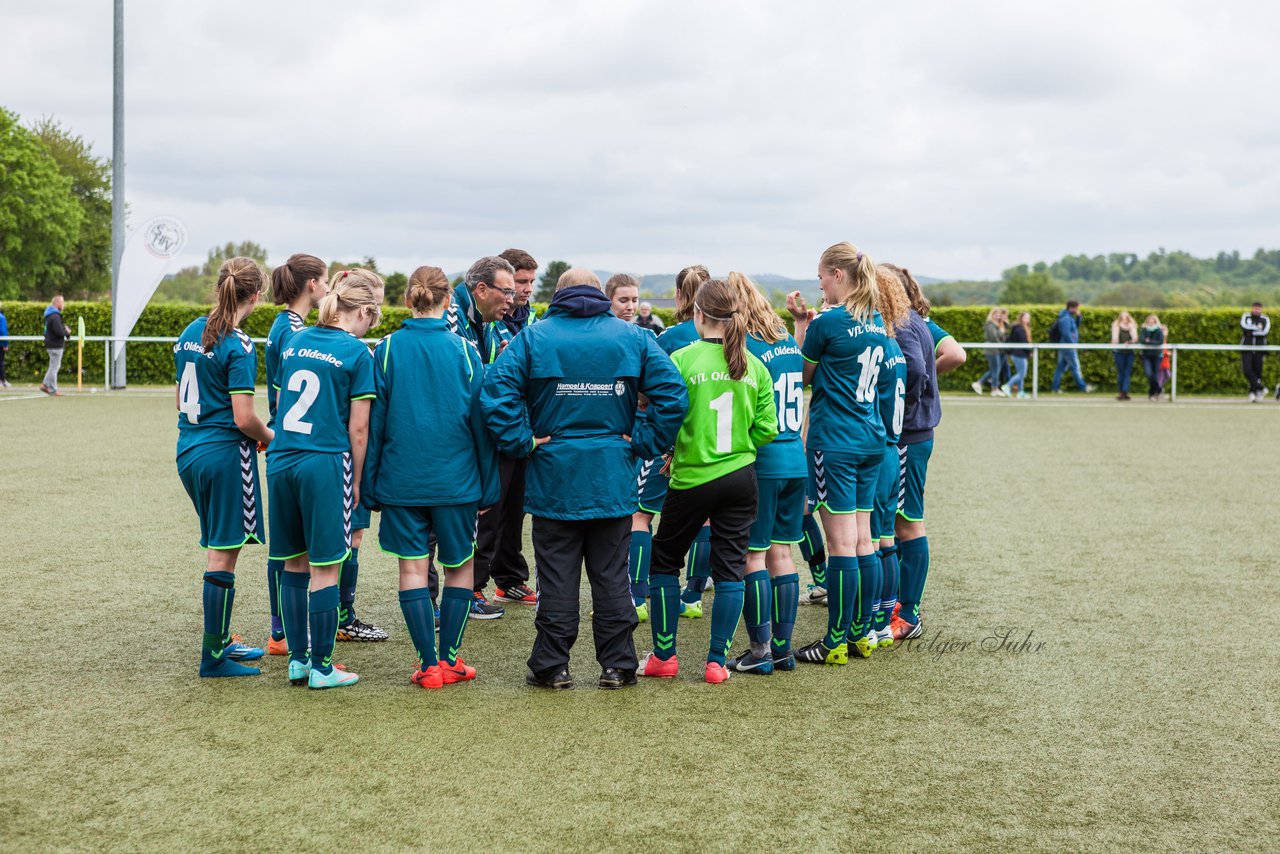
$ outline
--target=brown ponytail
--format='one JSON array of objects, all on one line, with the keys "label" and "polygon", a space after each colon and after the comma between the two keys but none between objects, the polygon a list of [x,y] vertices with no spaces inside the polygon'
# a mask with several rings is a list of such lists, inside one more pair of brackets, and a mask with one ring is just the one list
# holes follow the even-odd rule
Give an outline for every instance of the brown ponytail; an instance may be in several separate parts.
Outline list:
[{"label": "brown ponytail", "polygon": [[931,307],[931,303],[924,294],[920,286],[908,270],[893,264],[884,264],[883,266],[896,273],[901,281],[913,310],[923,318],[928,318]]},{"label": "brown ponytail", "polygon": [[451,291],[448,278],[440,268],[429,266],[419,266],[410,276],[405,293],[405,303],[410,309],[424,313],[439,305]]},{"label": "brown ponytail", "polygon": [[202,338],[202,345],[206,351],[212,350],[221,340],[235,328],[238,310],[243,304],[262,292],[264,285],[264,277],[261,269],[254,260],[246,257],[236,257],[227,260],[220,266],[215,292],[215,305],[209,314]]},{"label": "brown ponytail", "polygon": [[735,288],[723,280],[711,279],[702,284],[697,291],[696,305],[702,312],[705,319],[724,324],[725,330],[722,346],[730,377],[734,380],[741,380],[747,370],[747,353],[745,344],[746,330],[746,320],[741,310]]},{"label": "brown ponytail", "polygon": [[313,279],[323,279],[327,272],[327,268],[323,262],[314,256],[302,253],[295,253],[283,264],[273,269],[271,279],[273,301],[277,304],[291,305],[302,292],[307,282]]},{"label": "brown ponytail", "polygon": [[683,269],[676,276],[676,299],[677,305],[674,316],[675,322],[679,323],[691,319],[693,315],[694,303],[700,286],[709,280],[710,276],[707,268],[701,265],[694,265]]}]

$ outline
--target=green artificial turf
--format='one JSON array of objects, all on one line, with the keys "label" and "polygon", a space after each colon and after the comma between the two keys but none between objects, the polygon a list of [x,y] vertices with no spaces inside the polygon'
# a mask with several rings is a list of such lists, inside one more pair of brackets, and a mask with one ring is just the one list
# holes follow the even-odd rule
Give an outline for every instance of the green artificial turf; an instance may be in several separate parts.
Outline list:
[{"label": "green artificial turf", "polygon": [[[709,619],[680,624],[680,678],[617,692],[598,691],[588,623],[574,652],[575,692],[538,693],[522,684],[533,628],[532,608],[513,605],[504,620],[468,625],[463,653],[479,680],[429,693],[409,684],[413,658],[396,600],[396,562],[376,549],[376,518],[361,554],[359,613],[393,634],[386,644],[341,644],[336,658],[363,677],[355,688],[319,693],[288,686],[283,659],[268,658],[261,678],[198,680],[202,557],[194,513],[173,468],[175,412],[169,394],[98,394],[52,400],[0,397],[0,535],[5,543],[0,840],[3,850],[437,850],[608,851],[1265,849],[1280,839],[1280,558],[1275,493],[1280,467],[1276,407],[947,400],[929,475],[928,514],[933,561],[925,598],[926,640],[838,668],[813,668],[707,686],[700,680]],[[251,642],[266,643],[265,548],[242,553],[233,626]],[[824,610],[802,607],[795,635],[801,644],[821,635]],[[1027,651],[990,650],[998,626],[1033,644]],[[637,631],[637,647],[650,648],[648,624]]]}]

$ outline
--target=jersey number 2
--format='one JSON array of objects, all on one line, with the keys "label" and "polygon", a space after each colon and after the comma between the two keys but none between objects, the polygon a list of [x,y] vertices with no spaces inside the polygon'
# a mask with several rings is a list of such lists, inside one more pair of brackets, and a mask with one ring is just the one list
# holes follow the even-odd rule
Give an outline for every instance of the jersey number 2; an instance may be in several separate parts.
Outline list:
[{"label": "jersey number 2", "polygon": [[200,412],[200,396],[195,362],[188,360],[183,369],[179,385],[179,411],[186,416],[190,424],[197,424]]},{"label": "jersey number 2", "polygon": [[299,370],[290,375],[287,385],[288,390],[294,392],[300,391],[299,397],[286,414],[283,421],[283,428],[288,431],[309,435],[312,433],[312,424],[302,420],[315,401],[320,391],[320,380],[314,372],[307,370]]}]

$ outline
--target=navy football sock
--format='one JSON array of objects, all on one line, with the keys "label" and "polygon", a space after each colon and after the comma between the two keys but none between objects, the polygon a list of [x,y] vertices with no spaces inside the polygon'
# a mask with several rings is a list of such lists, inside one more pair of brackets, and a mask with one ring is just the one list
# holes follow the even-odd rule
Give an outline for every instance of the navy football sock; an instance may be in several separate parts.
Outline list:
[{"label": "navy football sock", "polygon": [[649,569],[652,547],[652,533],[648,531],[632,531],[629,554],[629,567],[631,583],[631,593],[635,604],[639,605],[647,599],[649,594]]},{"label": "navy football sock", "polygon": [[759,657],[769,650],[769,645],[772,635],[772,589],[767,571],[761,570],[747,574],[744,580],[745,588],[744,592],[743,615],[751,648],[753,654]]},{"label": "navy football sock", "polygon": [[419,669],[424,670],[438,663],[435,641],[435,627],[434,612],[428,587],[419,588],[399,591],[399,602],[410,636],[418,657]]},{"label": "navy football sock", "polygon": [[912,623],[919,623],[920,605],[929,569],[929,554],[928,537],[924,536],[910,540],[899,541],[898,546],[900,561],[900,586],[899,599],[901,603],[900,617]]},{"label": "navy football sock", "polygon": [[680,582],[677,576],[666,574],[652,574],[650,581],[650,615],[654,645],[654,654],[658,659],[667,660],[674,656],[676,651],[675,643],[680,609]]},{"label": "navy football sock", "polygon": [[882,546],[881,551],[882,573],[881,607],[877,614],[877,629],[883,630],[889,623],[893,609],[897,602],[899,578],[898,550],[895,546]]},{"label": "navy football sock", "polygon": [[724,665],[740,618],[742,614],[745,585],[743,581],[719,581],[714,583],[714,595],[711,613],[711,636],[707,661]]},{"label": "navy football sock", "polygon": [[336,584],[319,590],[311,591],[308,612],[312,635],[312,666],[321,673],[326,675],[332,672],[332,659],[338,625],[339,591]]},{"label": "navy football sock", "polygon": [[700,528],[688,554],[687,585],[681,597],[682,601],[690,603],[700,601],[710,579],[710,527],[705,525]]},{"label": "navy football sock", "polygon": [[202,643],[202,653],[219,660],[230,638],[229,626],[234,595],[234,574],[228,571],[205,572],[203,579],[203,589],[204,631]]},{"label": "navy football sock", "polygon": [[440,648],[441,656],[446,664],[455,666],[471,607],[473,593],[469,588],[447,586],[443,588],[440,612]]},{"label": "navy football sock", "polygon": [[771,579],[773,607],[771,650],[776,658],[784,657],[791,653],[791,640],[797,613],[799,590],[799,575],[793,573]]},{"label": "navy football sock", "polygon": [[873,603],[878,596],[882,581],[880,577],[882,571],[879,557],[873,554],[858,556],[859,585],[858,590],[856,620],[854,629],[848,636],[851,641],[865,636],[870,631],[873,614]]},{"label": "navy football sock", "polygon": [[308,590],[310,582],[310,573],[283,571],[281,575],[280,598],[282,621],[291,661],[307,662],[309,654]]},{"label": "navy football sock", "polygon": [[281,576],[284,571],[284,562],[280,560],[268,559],[267,564],[267,582],[269,594],[269,602],[271,626],[271,637],[275,640],[280,640],[284,638],[283,624],[281,616],[279,598],[279,590],[281,582]]},{"label": "navy football sock", "polygon": [[838,646],[846,641],[848,629],[854,617],[859,576],[857,558],[851,555],[832,555],[829,559],[827,571],[828,591],[828,630],[823,643],[830,649]]},{"label": "navy football sock", "polygon": [[808,565],[812,576],[813,584],[826,587],[827,581],[826,572],[828,566],[824,540],[818,520],[813,514],[803,516],[803,538],[800,544],[801,555]]},{"label": "navy football sock", "polygon": [[359,571],[359,549],[352,545],[349,555],[341,567],[339,577],[339,626],[349,626],[355,620],[354,604]]}]

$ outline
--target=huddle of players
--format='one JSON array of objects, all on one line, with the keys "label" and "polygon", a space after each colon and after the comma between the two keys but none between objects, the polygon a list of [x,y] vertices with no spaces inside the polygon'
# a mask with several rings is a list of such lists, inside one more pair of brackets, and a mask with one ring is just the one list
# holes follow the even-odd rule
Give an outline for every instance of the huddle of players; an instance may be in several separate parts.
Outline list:
[{"label": "huddle of players", "polygon": [[[677,279],[677,323],[657,339],[685,380],[690,402],[671,455],[638,462],[638,504],[631,541],[632,592],[640,620],[652,619],[654,650],[640,667],[641,676],[674,676],[678,617],[701,616],[701,595],[710,577],[715,589],[706,681],[722,682],[734,671],[767,674],[802,661],[837,664],[921,632],[919,605],[929,564],[923,525],[923,487],[938,411],[935,356],[950,338],[927,322],[928,305],[907,270],[875,264],[849,243],[824,251],[818,266],[826,311],[814,313],[796,293],[787,298],[797,329],[793,338],[753,283],[741,273],[713,281],[703,267],[685,268]],[[497,457],[478,404],[486,360],[445,318],[453,295],[442,271],[424,266],[413,273],[404,299],[414,315],[370,352],[360,340],[379,320],[383,283],[369,270],[346,270],[329,283],[320,259],[297,254],[272,274],[276,301],[285,303],[266,348],[272,420],[264,425],[251,409],[257,355],[238,325],[263,293],[262,271],[249,259],[231,259],[220,269],[215,309],[190,325],[174,347],[179,411],[178,469],[201,520],[201,546],[207,548],[201,676],[239,676],[259,672],[240,663],[264,655],[229,633],[236,557],[244,543],[264,542],[255,449],[266,448],[272,524],[270,546],[273,644],[288,645],[290,682],[324,688],[353,684],[359,678],[331,662],[338,631],[380,631],[354,620],[353,532],[369,525],[359,506],[381,510],[381,546],[400,560],[400,603],[419,661],[411,681],[429,689],[475,677],[458,653],[471,604],[476,517],[500,501]],[[805,599],[828,604],[828,632],[794,653],[790,639],[801,594],[790,547],[798,542],[815,578]],[[606,287],[617,315],[628,320],[638,299],[638,283],[616,276]],[[433,544],[446,577],[439,613],[440,651],[427,574]],[[729,660],[729,645],[745,614],[749,649]],[[682,593],[678,577],[689,549],[690,587]],[[319,326],[303,329],[302,319],[313,305],[319,307]],[[803,388],[813,388],[805,438]],[[826,543],[811,514],[818,510]],[[429,372],[432,394],[420,393]],[[657,533],[650,520],[664,510]]]}]

